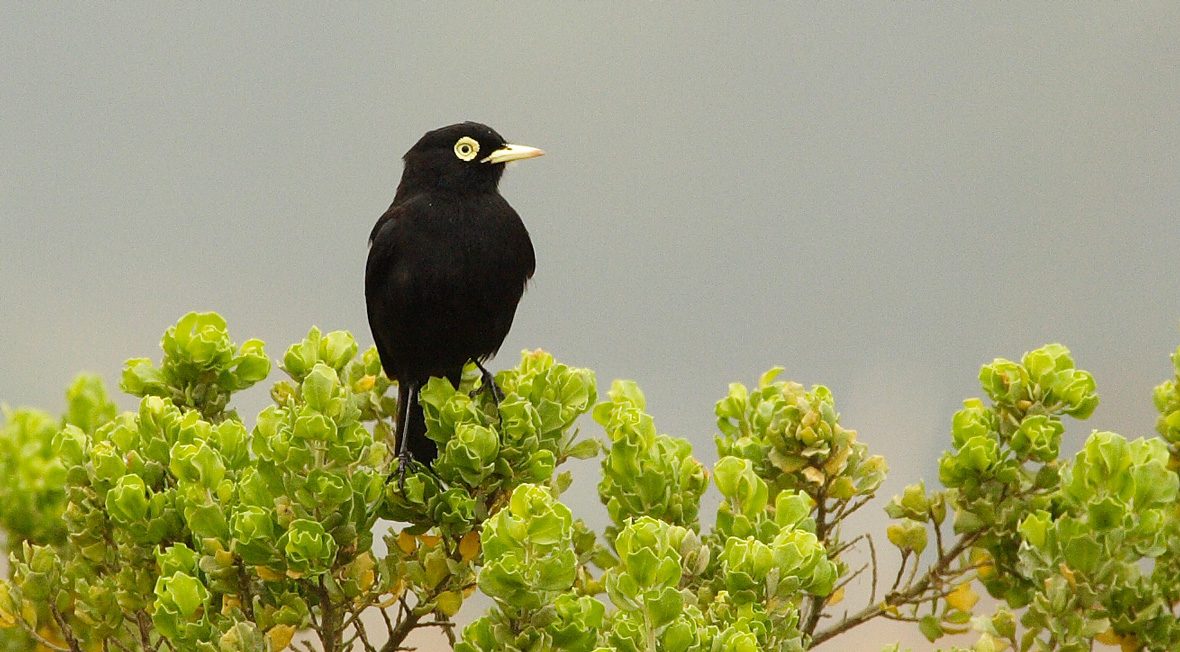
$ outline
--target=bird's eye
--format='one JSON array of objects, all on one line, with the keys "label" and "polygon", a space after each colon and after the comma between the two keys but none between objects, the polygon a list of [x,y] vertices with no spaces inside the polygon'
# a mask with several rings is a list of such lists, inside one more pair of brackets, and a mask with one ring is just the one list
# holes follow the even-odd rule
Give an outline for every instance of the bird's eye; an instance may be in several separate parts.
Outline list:
[{"label": "bird's eye", "polygon": [[464,161],[470,161],[474,159],[478,153],[479,147],[479,143],[475,140],[469,137],[463,137],[456,142],[454,149],[455,155],[460,159]]}]

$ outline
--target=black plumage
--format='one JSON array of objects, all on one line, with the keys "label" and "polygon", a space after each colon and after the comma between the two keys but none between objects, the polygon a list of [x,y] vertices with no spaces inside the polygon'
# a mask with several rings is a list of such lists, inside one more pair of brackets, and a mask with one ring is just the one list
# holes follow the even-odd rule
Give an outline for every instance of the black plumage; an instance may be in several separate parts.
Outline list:
[{"label": "black plumage", "polygon": [[385,373],[398,382],[397,438],[400,476],[404,479],[410,458],[427,465],[437,457],[437,445],[427,437],[423,413],[418,401],[418,389],[431,377],[444,377],[457,387],[465,364],[473,359],[484,372],[484,381],[498,397],[493,381],[481,364],[498,350],[510,329],[519,300],[536,267],[533,247],[523,221],[497,190],[506,162],[541,155],[540,149],[508,144],[497,132],[482,124],[466,122],[427,132],[404,156],[404,170],[394,200],[372,229],[365,281],[365,292],[370,325]]}]

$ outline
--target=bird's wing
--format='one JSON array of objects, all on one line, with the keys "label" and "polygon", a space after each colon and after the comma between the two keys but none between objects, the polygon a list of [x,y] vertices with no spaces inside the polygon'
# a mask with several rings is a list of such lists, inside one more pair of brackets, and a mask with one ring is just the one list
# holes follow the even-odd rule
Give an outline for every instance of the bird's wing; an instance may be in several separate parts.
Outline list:
[{"label": "bird's wing", "polygon": [[401,204],[396,203],[391,205],[375,224],[368,239],[368,244],[371,249],[374,242],[383,228],[388,226],[393,228],[397,228],[397,223],[399,218],[403,212]]}]

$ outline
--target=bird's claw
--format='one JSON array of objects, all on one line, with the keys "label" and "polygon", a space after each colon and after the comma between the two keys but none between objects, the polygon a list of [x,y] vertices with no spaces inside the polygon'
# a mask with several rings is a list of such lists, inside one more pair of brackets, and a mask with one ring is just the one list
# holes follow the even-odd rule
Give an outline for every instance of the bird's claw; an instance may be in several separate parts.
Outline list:
[{"label": "bird's claw", "polygon": [[499,410],[499,406],[503,402],[504,397],[502,392],[496,383],[493,375],[476,360],[476,365],[481,373],[481,386],[472,393],[473,396],[479,392],[485,391],[489,391],[492,395],[496,408],[497,418],[502,429],[503,426],[503,417]]},{"label": "bird's claw", "polygon": [[386,484],[393,480],[396,475],[399,491],[404,494],[406,478],[413,460],[407,451],[398,454],[398,461],[397,466],[386,476]]},{"label": "bird's claw", "polygon": [[504,399],[503,394],[496,383],[494,377],[491,372],[484,367],[480,362],[474,362],[481,373],[481,386],[476,390],[472,392],[473,397],[477,393],[489,390],[497,407]]}]

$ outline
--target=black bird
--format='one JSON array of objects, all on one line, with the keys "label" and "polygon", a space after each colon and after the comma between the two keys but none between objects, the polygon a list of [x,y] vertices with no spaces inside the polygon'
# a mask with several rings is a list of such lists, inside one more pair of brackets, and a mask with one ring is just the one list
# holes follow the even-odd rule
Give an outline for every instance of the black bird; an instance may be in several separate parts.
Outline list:
[{"label": "black bird", "polygon": [[428,438],[417,391],[431,377],[448,378],[457,388],[465,364],[472,359],[482,372],[484,385],[499,399],[499,391],[482,363],[496,353],[510,329],[519,300],[536,267],[533,247],[523,221],[497,190],[506,162],[543,155],[540,149],[507,143],[496,131],[480,123],[465,122],[427,132],[404,156],[404,170],[392,204],[377,222],[370,234],[365,289],[369,322],[385,373],[398,382],[398,414],[396,428],[400,478],[403,482],[411,459],[428,466],[437,456],[437,445]]}]

